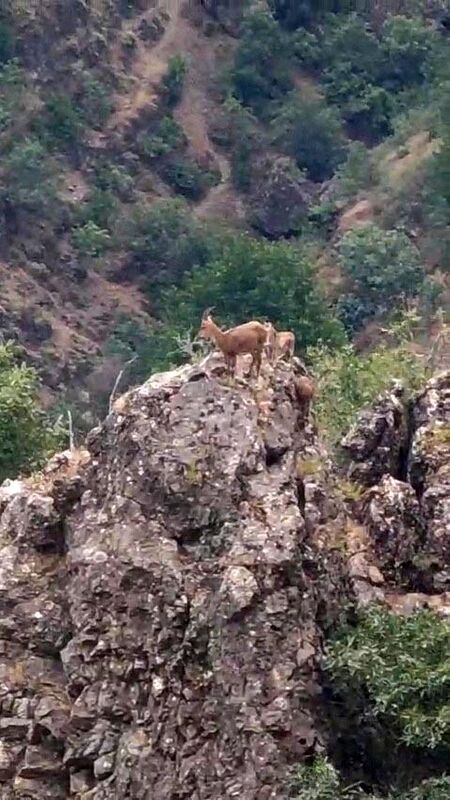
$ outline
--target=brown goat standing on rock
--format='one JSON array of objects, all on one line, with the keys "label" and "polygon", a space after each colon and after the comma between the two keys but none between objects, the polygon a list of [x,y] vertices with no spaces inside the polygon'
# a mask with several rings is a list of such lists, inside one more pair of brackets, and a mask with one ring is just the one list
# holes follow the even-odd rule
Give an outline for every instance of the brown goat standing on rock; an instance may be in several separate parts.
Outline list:
[{"label": "brown goat standing on rock", "polygon": [[258,321],[251,321],[225,331],[221,330],[215,323],[211,316],[212,309],[208,309],[203,315],[198,336],[214,340],[224,356],[229,374],[235,375],[237,355],[252,354],[251,373],[255,366],[258,377],[261,365],[262,354],[267,337],[266,327]]}]

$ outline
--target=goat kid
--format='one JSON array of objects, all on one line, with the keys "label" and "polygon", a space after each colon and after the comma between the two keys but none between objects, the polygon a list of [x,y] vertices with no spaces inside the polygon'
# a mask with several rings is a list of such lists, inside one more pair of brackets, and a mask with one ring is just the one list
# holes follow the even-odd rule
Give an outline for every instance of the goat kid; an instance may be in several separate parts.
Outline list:
[{"label": "goat kid", "polygon": [[257,377],[260,371],[262,354],[267,337],[267,331],[265,326],[257,321],[251,321],[225,331],[219,328],[211,317],[212,309],[208,309],[203,314],[198,336],[214,340],[224,356],[229,375],[235,376],[237,355],[252,354],[252,362],[250,374],[255,367]]},{"label": "goat kid", "polygon": [[271,322],[265,324],[267,335],[266,345],[265,347],[268,358],[270,362],[274,361],[275,357],[278,359],[283,357],[285,355],[289,355],[290,359],[294,355],[295,347],[295,333],[288,331],[277,332]]},{"label": "goat kid", "polygon": [[294,379],[294,388],[297,401],[302,411],[302,416],[303,420],[308,420],[310,413],[311,403],[315,395],[315,385],[311,378],[306,376],[302,376]]}]

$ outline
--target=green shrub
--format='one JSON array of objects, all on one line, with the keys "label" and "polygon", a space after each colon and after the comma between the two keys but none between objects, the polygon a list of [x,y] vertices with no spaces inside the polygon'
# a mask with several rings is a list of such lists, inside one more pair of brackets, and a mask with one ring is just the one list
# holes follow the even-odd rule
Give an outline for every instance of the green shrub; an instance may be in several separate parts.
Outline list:
[{"label": "green shrub", "polygon": [[263,12],[255,12],[247,17],[242,26],[242,34],[239,45],[236,49],[231,77],[234,92],[239,101],[245,105],[250,106],[258,113],[262,112],[266,103],[282,96],[293,87],[290,75],[290,49],[288,39],[270,14]]},{"label": "green shrub", "polygon": [[99,228],[110,229],[113,225],[117,208],[117,201],[111,190],[106,189],[94,188],[89,194],[86,200],[78,207],[76,215],[76,220],[79,225],[83,225],[87,223],[93,223]]},{"label": "green shrub", "polygon": [[164,296],[166,324],[175,332],[183,333],[190,328],[197,328],[202,312],[206,307],[215,306],[218,320],[228,326],[242,320],[256,318],[268,318],[281,328],[293,330],[296,334],[299,348],[303,351],[320,339],[332,345],[342,343],[344,338],[342,328],[329,311],[316,274],[314,260],[310,252],[289,244],[257,241],[245,235],[229,235],[223,237],[216,252],[202,268],[194,269],[184,277],[181,285],[168,290]]},{"label": "green shrub", "polygon": [[83,75],[82,88],[78,100],[83,121],[93,128],[102,129],[111,113],[113,106],[109,87],[87,73]]},{"label": "green shrub", "polygon": [[279,145],[284,151],[295,159],[299,168],[304,169],[311,180],[322,181],[331,177],[335,169],[345,158],[346,143],[341,122],[337,113],[326,105],[322,100],[314,98],[300,98],[293,96],[281,108],[272,122],[275,143]]},{"label": "green shrub", "polygon": [[44,147],[38,140],[29,138],[18,142],[3,159],[4,181],[8,199],[18,210],[22,209],[31,212],[49,212],[56,206],[57,198],[57,171],[54,163],[49,157],[48,153]]},{"label": "green shrub", "polygon": [[62,145],[75,144],[80,140],[84,127],[83,117],[80,111],[74,104],[72,100],[68,95],[55,93],[50,96],[47,101],[45,107],[45,114],[44,127],[46,132],[50,139]]},{"label": "green shrub", "polygon": [[348,430],[363,407],[371,403],[395,380],[399,380],[411,391],[419,388],[425,379],[424,368],[421,360],[409,350],[406,342],[401,342],[390,349],[384,346],[366,355],[358,355],[351,344],[338,349],[331,350],[323,347],[311,348],[308,354],[319,388],[316,404],[317,416],[320,427],[325,433],[331,445],[335,445]]},{"label": "green shrub", "polygon": [[72,241],[75,248],[82,256],[90,258],[95,258],[100,256],[107,250],[111,243],[111,237],[108,231],[99,227],[96,223],[91,220],[85,224],[72,230]]},{"label": "green shrub", "polygon": [[406,86],[423,82],[427,76],[431,56],[436,40],[436,32],[419,17],[409,18],[398,15],[387,19],[383,27],[381,38],[381,48],[385,60],[384,69],[384,80],[389,88],[394,90]]},{"label": "green shrub", "polygon": [[38,404],[39,381],[35,370],[17,362],[17,354],[13,344],[8,343],[0,346],[0,482],[8,477],[13,479],[20,473],[27,473],[43,464],[48,457],[61,444],[60,435],[56,429],[51,426]]},{"label": "green shrub", "polygon": [[228,96],[224,103],[223,107],[225,118],[225,124],[221,128],[222,143],[229,147],[231,151],[231,175],[234,187],[241,191],[247,191],[250,187],[252,171],[252,158],[259,149],[261,142],[261,137],[258,130],[256,118],[249,109],[244,107],[234,96]]},{"label": "green shrub", "polygon": [[184,81],[187,70],[187,65],[185,59],[180,55],[175,55],[169,60],[168,69],[163,81],[163,90],[166,101],[169,107],[175,106],[181,98],[183,89]]},{"label": "green shrub", "polygon": [[198,223],[190,216],[188,207],[180,200],[160,200],[151,205],[137,206],[125,224],[125,228],[120,235],[121,239],[128,244],[135,265],[154,282],[155,278],[169,284],[178,279],[183,272],[197,265],[203,266],[209,258],[213,244],[213,238],[203,226]]},{"label": "green shrub", "polygon": [[358,229],[351,230],[344,235],[339,245],[339,262],[343,273],[352,280],[354,287],[354,294],[367,304],[368,309],[385,312],[397,306],[400,298],[414,296],[423,282],[425,276],[419,251],[403,232],[397,230],[385,231],[374,224]]},{"label": "green shrub", "polygon": [[[289,800],[382,800],[381,794],[368,794],[359,784],[346,785],[342,781],[336,769],[326,757],[317,757],[311,765],[300,765],[292,771],[288,783]],[[405,792],[391,792],[385,800],[448,800],[450,788],[450,777],[445,776],[422,781],[420,785]]]},{"label": "green shrub", "polygon": [[186,137],[182,128],[171,115],[165,115],[161,121],[155,134],[150,136],[146,135],[139,140],[139,148],[143,155],[151,159],[158,158],[167,154],[186,144]]},{"label": "green shrub", "polygon": [[11,61],[0,66],[0,132],[3,132],[18,116],[23,114],[22,102],[26,83],[26,75],[23,70],[19,65],[17,61]]},{"label": "green shrub", "polygon": [[0,63],[4,63],[13,57],[15,48],[15,38],[11,26],[5,21],[0,19]]},{"label": "green shrub", "polygon": [[99,161],[95,166],[95,183],[97,188],[102,191],[106,191],[114,193],[122,200],[126,202],[131,200],[133,196],[133,186],[134,182],[132,177],[124,167],[112,163]]},{"label": "green shrub", "polygon": [[171,160],[161,168],[161,174],[165,181],[177,192],[185,197],[194,200],[198,200],[202,198],[209,188],[218,182],[219,177],[216,173],[203,169],[198,163],[182,157]]},{"label": "green shrub", "polygon": [[329,102],[338,106],[343,119],[347,122],[352,132],[356,135],[363,136],[367,138],[377,140],[391,133],[392,129],[391,119],[394,111],[394,101],[389,92],[383,87],[370,82],[363,73],[356,72],[350,62],[343,62],[332,68],[325,71],[323,81],[326,97]]},{"label": "green shrub", "polygon": [[360,142],[351,142],[348,147],[347,156],[346,161],[341,164],[337,171],[337,178],[338,182],[337,193],[340,199],[348,199],[352,198],[362,190],[368,189],[371,185],[374,178],[370,152],[366,146]]},{"label": "green shrub", "polygon": [[289,790],[289,797],[293,800],[339,800],[340,796],[340,781],[338,773],[331,763],[326,758],[320,757],[314,761],[312,765],[299,765],[292,773],[290,777],[288,786]]},{"label": "green shrub", "polygon": [[405,618],[384,609],[374,609],[362,615],[357,625],[347,627],[339,632],[328,648],[325,664],[337,691],[353,706],[359,701],[364,709],[368,704],[374,715],[389,724],[404,744],[428,752],[439,750],[450,755],[450,661],[448,657],[450,650],[450,621],[425,610]]}]

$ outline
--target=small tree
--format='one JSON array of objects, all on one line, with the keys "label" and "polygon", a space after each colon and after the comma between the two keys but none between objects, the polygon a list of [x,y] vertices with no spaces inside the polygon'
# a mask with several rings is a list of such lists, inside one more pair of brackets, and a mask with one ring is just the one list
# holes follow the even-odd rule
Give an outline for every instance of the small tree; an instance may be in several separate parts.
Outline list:
[{"label": "small tree", "polygon": [[0,346],[0,482],[8,477],[15,477],[18,473],[27,472],[40,466],[45,460],[60,444],[60,435],[50,424],[38,404],[38,392],[39,384],[37,374],[35,370],[17,362],[17,355],[14,345],[8,343]]},{"label": "small tree", "polygon": [[383,609],[374,609],[362,615],[357,626],[344,628],[330,645],[326,660],[326,666],[337,690],[353,704],[360,703],[362,708],[370,706],[374,715],[392,726],[391,730],[397,732],[400,741],[409,746],[430,752],[439,750],[448,757],[450,753],[450,706],[448,701],[450,689],[450,621],[426,610],[406,618]]},{"label": "small tree", "polygon": [[251,106],[257,113],[262,112],[267,101],[278,98],[287,92],[292,86],[289,58],[290,51],[289,42],[277,23],[270,14],[262,12],[255,12],[247,17],[242,27],[242,36],[235,53],[234,65],[232,71],[232,79],[235,96],[245,105]]},{"label": "small tree", "polygon": [[213,245],[213,237],[202,225],[193,220],[186,205],[180,200],[162,200],[149,205],[140,205],[135,208],[132,215],[125,223],[125,228],[119,235],[128,244],[135,266],[150,277],[169,283],[178,279],[183,272],[197,265],[205,265]]},{"label": "small tree", "polygon": [[344,160],[346,148],[346,142],[341,121],[337,112],[326,105],[322,100],[315,98],[300,98],[293,96],[281,108],[271,124],[274,134],[274,140],[284,151],[295,159],[300,169],[304,169],[311,180],[322,181],[331,177],[335,169]]},{"label": "small tree", "polygon": [[10,202],[18,208],[32,212],[36,211],[43,212],[56,204],[57,192],[57,173],[55,165],[42,144],[37,139],[26,139],[17,143],[3,160],[5,188]]},{"label": "small tree", "polygon": [[181,98],[183,89],[184,82],[187,70],[187,66],[185,58],[180,55],[175,55],[169,59],[168,69],[163,81],[163,88],[167,103],[169,107],[175,106]]},{"label": "small tree", "polygon": [[345,337],[341,326],[330,312],[320,286],[312,253],[289,244],[257,241],[244,234],[224,237],[216,255],[201,269],[195,269],[186,276],[181,286],[169,289],[165,294],[166,326],[176,333],[182,333],[191,327],[195,330],[205,307],[216,306],[218,319],[224,324],[229,325],[253,318],[268,318],[281,328],[293,330],[296,334],[299,349],[303,351],[320,340],[333,345],[342,343]]},{"label": "small tree", "polygon": [[431,55],[437,39],[436,33],[418,17],[410,18],[399,16],[395,16],[387,19],[383,27],[381,39],[381,46],[385,61],[384,71],[386,80],[390,88],[394,89],[423,82],[426,77]]},{"label": "small tree", "polygon": [[354,286],[354,293],[376,311],[385,312],[397,306],[400,297],[414,296],[423,282],[425,275],[422,265],[419,251],[403,232],[396,230],[384,231],[373,223],[363,228],[351,230],[344,235],[339,245],[339,263],[345,275],[352,279]]},{"label": "small tree", "polygon": [[90,221],[85,224],[73,230],[72,235],[72,239],[74,246],[84,258],[96,258],[103,254],[111,244],[111,237],[107,230],[102,229],[94,221]]}]

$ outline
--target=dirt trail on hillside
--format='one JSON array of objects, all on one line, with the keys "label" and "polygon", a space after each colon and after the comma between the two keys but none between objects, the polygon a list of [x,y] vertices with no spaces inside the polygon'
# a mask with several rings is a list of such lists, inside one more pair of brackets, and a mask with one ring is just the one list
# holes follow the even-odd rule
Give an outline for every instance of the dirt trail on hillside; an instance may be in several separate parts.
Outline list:
[{"label": "dirt trail on hillside", "polygon": [[[181,11],[184,4],[183,0],[161,0],[157,10],[166,13],[168,17],[164,32],[159,40],[154,44],[140,40],[136,37],[136,52],[131,68],[131,77],[135,85],[125,94],[117,94],[115,98],[115,111],[108,123],[107,129],[121,129],[138,116],[142,110],[152,104],[157,98],[157,89],[166,71],[170,57],[183,51],[183,41],[178,23]],[[122,29],[122,36],[117,43],[112,61],[120,61],[121,39],[125,33],[134,34],[145,21],[150,22],[155,15],[155,8],[150,8],[128,22]]]},{"label": "dirt trail on hillside", "polygon": [[[190,155],[199,162],[219,170],[222,176],[219,184],[211,188],[206,197],[192,209],[196,217],[203,219],[211,218],[230,219],[238,223],[244,216],[243,205],[232,186],[230,164],[225,155],[217,149],[209,136],[208,127],[217,107],[210,95],[212,77],[219,72],[221,55],[236,44],[224,33],[208,37],[188,19],[184,12],[186,5],[185,0],[165,0],[158,5],[158,12],[166,12],[169,18],[162,38],[155,45],[140,41],[137,46],[137,52],[130,67],[132,84],[128,92],[117,95],[115,99],[115,111],[108,124],[108,130],[122,130],[135,121],[144,110],[157,103],[159,86],[172,56],[179,54],[186,58],[188,68],[182,97],[173,115],[186,133]],[[149,9],[131,20],[122,28],[122,33],[136,33],[143,22],[148,21],[155,15],[155,9]],[[112,58],[113,62],[121,63],[122,57],[120,39]]]}]

